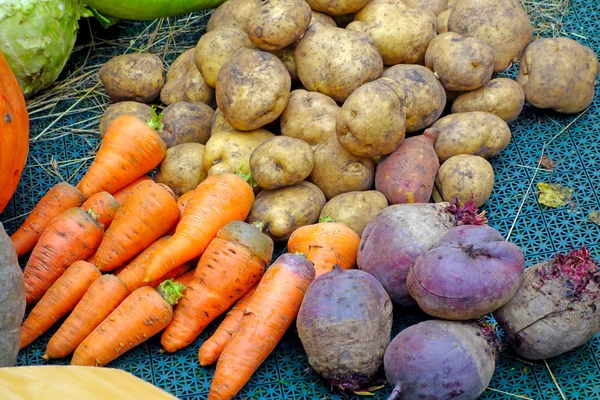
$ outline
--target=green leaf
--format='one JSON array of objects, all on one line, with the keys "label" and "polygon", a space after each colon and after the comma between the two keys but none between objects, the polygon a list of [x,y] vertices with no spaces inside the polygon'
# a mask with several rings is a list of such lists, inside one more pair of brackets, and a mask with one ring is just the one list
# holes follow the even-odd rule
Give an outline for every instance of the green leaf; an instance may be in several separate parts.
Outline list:
[{"label": "green leaf", "polygon": [[324,217],[319,218],[319,223],[331,222],[335,222],[331,217],[327,216],[322,216]]},{"label": "green leaf", "polygon": [[102,27],[106,29],[113,25],[114,25],[120,21],[120,19],[108,16],[102,14],[96,9],[88,6],[84,6],[84,12],[83,17],[93,17],[100,23]]},{"label": "green leaf", "polygon": [[537,185],[540,193],[539,196],[539,203],[548,207],[555,208],[561,207],[567,205],[571,200],[573,196],[573,189],[569,187],[558,184],[551,184],[543,182],[538,182]]},{"label": "green leaf", "polygon": [[148,121],[148,125],[152,128],[157,131],[164,129],[164,125],[161,121],[163,116],[162,111],[159,115],[156,108],[153,104],[152,109],[152,115],[150,119]]},{"label": "green leaf", "polygon": [[183,296],[182,292],[186,287],[182,284],[169,279],[164,281],[159,285],[157,289],[162,296],[167,302],[173,306],[178,303],[178,302]]}]

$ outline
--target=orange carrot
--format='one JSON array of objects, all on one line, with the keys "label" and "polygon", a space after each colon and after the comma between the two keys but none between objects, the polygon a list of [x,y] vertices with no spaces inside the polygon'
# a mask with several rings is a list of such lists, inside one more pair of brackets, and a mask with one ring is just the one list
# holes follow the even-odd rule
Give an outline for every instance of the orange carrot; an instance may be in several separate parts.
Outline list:
[{"label": "orange carrot", "polygon": [[151,180],[150,176],[144,175],[121,189],[114,193],[113,196],[121,206],[125,200],[125,199],[136,185],[141,182],[147,180]]},{"label": "orange carrot", "polygon": [[238,329],[245,311],[256,289],[256,285],[240,299],[227,314],[213,335],[203,343],[199,350],[199,359],[201,367],[213,364],[217,361],[224,348],[234,334]]},{"label": "orange carrot", "polygon": [[143,250],[171,229],[179,219],[180,213],[176,203],[175,195],[169,187],[150,180],[146,180],[138,184],[132,191],[118,211],[110,227],[106,232],[97,252],[95,260],[96,266],[102,271],[110,271],[123,264]]},{"label": "orange carrot", "polygon": [[[191,269],[183,274],[172,279],[173,281],[182,285],[186,288],[187,288],[193,279],[195,274],[195,269]],[[183,294],[185,294],[185,289],[183,289]]]},{"label": "orange carrot", "polygon": [[87,257],[85,261],[89,262],[90,263],[95,265],[95,261],[96,251],[95,251],[88,257]]},{"label": "orange carrot", "polygon": [[176,268],[170,271],[163,277],[159,280],[151,283],[145,283],[143,279],[145,271],[145,266],[152,254],[156,249],[171,237],[168,235],[159,239],[152,244],[127,265],[119,268],[115,271],[115,275],[119,277],[126,285],[129,290],[133,291],[142,286],[156,286],[165,280],[175,278],[185,273],[197,264],[197,260],[195,263],[193,261],[187,262]]},{"label": "orange carrot", "polygon": [[233,221],[228,224],[217,233],[217,237],[212,241],[202,256],[195,272],[194,278],[187,287],[185,296],[175,310],[174,318],[161,337],[161,343],[165,351],[172,352],[178,350],[192,343],[196,338],[213,320],[224,312],[254,286],[260,279],[271,259],[273,248],[273,241],[252,225],[239,221]]},{"label": "orange carrot", "polygon": [[177,200],[177,204],[180,209],[182,215],[183,215],[188,202],[192,197],[195,193],[195,190],[191,190],[180,196]]},{"label": "orange carrot", "polygon": [[33,249],[43,232],[54,218],[61,213],[73,207],[79,207],[85,201],[86,197],[78,190],[73,186],[65,182],[61,182],[52,187],[42,199],[38,203],[30,214],[21,226],[11,237],[12,242],[19,258]]},{"label": "orange carrot", "polygon": [[243,316],[238,330],[227,344],[219,358],[208,397],[209,400],[228,400],[233,398],[243,387],[262,363],[274,349],[296,317],[306,291],[308,287],[315,277],[315,271],[312,263],[303,257],[290,253],[281,255],[264,275]]},{"label": "orange carrot", "polygon": [[331,222],[320,222],[316,224],[303,226],[294,231],[288,241],[288,252],[293,253],[299,252],[306,255],[307,259],[313,262],[317,277],[332,270],[334,265],[337,265],[344,269],[348,269],[353,268],[356,264],[357,253],[360,241],[360,237],[353,231],[344,224]]},{"label": "orange carrot", "polygon": [[99,270],[93,265],[84,261],[76,261],[60,276],[42,297],[32,310],[22,325],[21,332],[20,349],[22,349],[31,343],[45,332],[57,321],[73,309],[81,299],[90,286],[101,274]]},{"label": "orange carrot", "polygon": [[79,345],[111,312],[115,310],[118,306],[130,293],[126,286],[120,279],[113,275],[107,274],[99,277],[91,284],[79,302],[75,307],[72,312],[49,341],[45,353],[41,358],[48,359],[52,359],[65,357],[74,352]]},{"label": "orange carrot", "polygon": [[74,207],[58,215],[49,225],[41,236],[37,244],[33,250],[24,271],[25,288],[27,304],[30,305],[38,301],[53,283],[64,273],[65,269],[76,261],[85,259],[93,253],[101,242],[104,231],[103,225],[98,222],[91,212],[87,212],[80,208]]},{"label": "orange carrot", "polygon": [[83,210],[87,211],[92,210],[98,217],[98,221],[104,225],[105,229],[108,229],[120,205],[110,193],[106,192],[100,192],[95,194],[85,201],[81,207]]},{"label": "orange carrot", "polygon": [[150,282],[163,276],[170,270],[192,259],[201,255],[220,229],[231,221],[238,220],[245,220],[252,207],[254,196],[252,189],[245,180],[231,173],[218,173],[210,176],[197,187],[185,206],[185,210],[172,238],[154,253],[153,257],[147,265],[144,280]]},{"label": "orange carrot", "polygon": [[172,306],[181,298],[181,285],[168,280],[160,285],[158,290],[147,286],[139,288],[130,295],[76,348],[70,365],[93,366],[103,366],[140,344],[159,332],[168,325],[172,318],[173,312]]},{"label": "orange carrot", "polygon": [[156,131],[136,117],[129,115],[123,115],[116,118],[108,128],[103,138],[95,159],[77,186],[79,190],[87,196],[90,196],[101,191],[106,191],[112,194],[139,178],[157,166],[165,156],[166,146]]}]

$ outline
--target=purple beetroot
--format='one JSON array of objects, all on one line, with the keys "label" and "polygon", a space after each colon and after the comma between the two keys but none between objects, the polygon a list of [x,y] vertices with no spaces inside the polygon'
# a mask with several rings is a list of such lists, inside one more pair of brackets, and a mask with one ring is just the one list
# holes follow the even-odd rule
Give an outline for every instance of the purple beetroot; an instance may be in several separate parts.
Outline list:
[{"label": "purple beetroot", "polygon": [[488,226],[460,226],[452,229],[441,238],[430,250],[419,257],[410,269],[407,280],[408,289],[423,311],[435,317],[453,320],[465,320],[476,319],[499,308],[511,299],[522,284],[525,266],[523,253],[516,245],[505,241],[499,232]]},{"label": "purple beetroot", "polygon": [[583,247],[566,254],[559,254],[553,259],[534,265],[526,270],[524,282],[512,299],[494,314],[500,326],[505,332],[511,346],[522,357],[533,360],[539,360],[554,357],[587,343],[600,329],[600,270],[587,249]]},{"label": "purple beetroot", "polygon": [[493,328],[484,324],[434,320],[418,323],[405,329],[392,340],[385,353],[384,365],[387,381],[395,387],[388,400],[397,399],[458,400],[475,400],[488,386],[494,372],[496,360],[500,349],[498,339]]},{"label": "purple beetroot", "polygon": [[390,340],[392,321],[392,304],[387,294],[379,282],[368,273],[358,270],[345,270],[336,266],[333,270],[315,279],[308,288],[297,316],[297,327],[300,339],[307,354],[310,365],[320,374],[329,380],[331,384],[345,391],[356,391],[368,387],[371,379],[381,366],[384,353]]},{"label": "purple beetroot", "polygon": [[483,213],[479,213],[472,200],[463,205],[457,200],[451,204],[445,203],[432,204],[426,203],[393,205],[385,209],[367,225],[362,236],[357,257],[358,267],[374,276],[384,287],[394,304],[406,307],[415,306],[416,303],[409,293],[406,284],[406,280],[409,268],[418,257],[427,251],[445,234],[452,228],[459,225],[482,225],[486,223]]}]

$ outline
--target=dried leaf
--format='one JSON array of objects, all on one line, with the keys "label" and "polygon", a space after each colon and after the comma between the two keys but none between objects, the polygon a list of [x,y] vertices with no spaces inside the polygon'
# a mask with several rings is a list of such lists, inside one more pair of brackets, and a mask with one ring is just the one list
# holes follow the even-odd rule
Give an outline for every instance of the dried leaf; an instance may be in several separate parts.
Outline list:
[{"label": "dried leaf", "polygon": [[558,184],[551,184],[543,182],[538,182],[537,186],[540,193],[538,200],[540,204],[550,207],[555,208],[561,207],[567,205],[573,197],[573,189],[569,187]]},{"label": "dried leaf", "polygon": [[540,165],[546,169],[552,171],[555,169],[556,165],[554,161],[546,155],[544,154],[539,161]]},{"label": "dried leaf", "polygon": [[593,223],[599,226],[600,226],[600,211],[592,211],[588,216],[588,220]]},{"label": "dried leaf", "polygon": [[385,385],[380,385],[382,386],[374,386],[361,391],[355,391],[354,394],[361,396],[369,396],[374,397],[375,395],[373,392],[381,389],[385,387]]}]

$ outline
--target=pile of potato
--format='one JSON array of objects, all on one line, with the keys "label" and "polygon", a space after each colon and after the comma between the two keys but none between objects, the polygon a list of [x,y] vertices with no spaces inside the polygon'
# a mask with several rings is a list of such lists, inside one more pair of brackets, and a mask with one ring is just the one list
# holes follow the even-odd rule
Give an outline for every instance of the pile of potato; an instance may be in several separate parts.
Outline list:
[{"label": "pile of potato", "polygon": [[[215,10],[197,46],[178,57],[164,77],[163,62],[152,54],[126,54],[110,60],[100,69],[100,77],[113,103],[106,111],[100,129],[102,135],[115,116],[129,113],[155,125],[169,148],[155,179],[170,186],[179,196],[194,188],[208,175],[223,171],[252,174],[258,195],[248,220],[265,222],[265,231],[275,240],[286,241],[296,228],[316,222],[322,215],[347,224],[360,235],[368,222],[388,204],[428,202],[433,194],[438,201],[467,200],[472,194],[479,206],[488,201],[494,185],[494,172],[489,160],[507,147],[511,139],[510,123],[517,119],[525,103],[566,113],[582,112],[592,102],[599,62],[592,50],[568,38],[532,40],[533,29],[529,17],[518,0],[229,0]],[[493,77],[520,59],[518,80]],[[159,99],[166,107],[157,119],[149,105]]]}]

